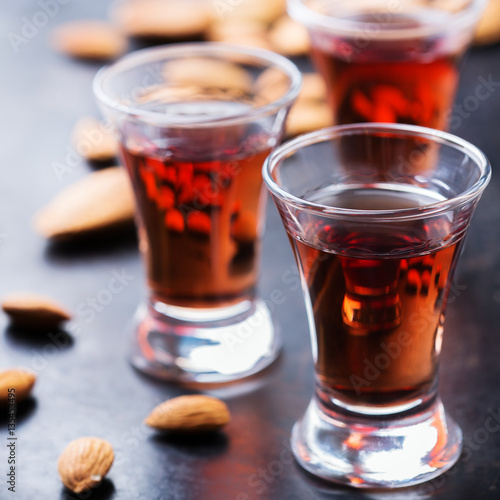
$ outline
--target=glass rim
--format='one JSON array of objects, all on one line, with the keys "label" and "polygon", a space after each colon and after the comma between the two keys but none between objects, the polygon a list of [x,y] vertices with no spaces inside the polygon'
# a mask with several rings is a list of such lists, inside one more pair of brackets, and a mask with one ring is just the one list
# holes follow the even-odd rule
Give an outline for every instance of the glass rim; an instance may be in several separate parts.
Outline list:
[{"label": "glass rim", "polygon": [[352,35],[364,33],[368,36],[379,39],[400,39],[417,38],[441,34],[446,31],[455,31],[461,28],[472,26],[476,22],[487,4],[487,0],[471,0],[467,6],[456,12],[451,13],[452,19],[447,21],[445,26],[440,22],[425,24],[412,28],[396,28],[384,29],[381,22],[368,22],[348,20],[319,12],[306,5],[307,0],[287,0],[288,13],[293,19],[310,28],[318,28],[324,31],[333,32],[344,35]]},{"label": "glass rim", "polygon": [[[264,181],[271,194],[286,203],[299,209],[334,218],[355,219],[359,221],[361,217],[373,221],[396,221],[418,219],[428,216],[441,214],[469,203],[480,196],[490,181],[491,175],[491,166],[485,154],[477,147],[465,140],[452,134],[425,127],[400,124],[376,123],[360,123],[329,127],[306,134],[284,143],[270,154],[265,161],[262,172]],[[349,135],[365,135],[368,133],[401,133],[408,137],[419,137],[428,139],[437,144],[447,145],[466,154],[479,167],[481,174],[479,178],[472,186],[456,196],[438,202],[416,207],[397,209],[375,210],[350,209],[334,207],[306,200],[291,194],[273,179],[272,174],[275,168],[284,160],[305,147]]]},{"label": "glass rim", "polygon": [[[126,55],[115,62],[105,66],[98,71],[93,81],[93,90],[98,102],[113,111],[133,116],[138,119],[161,126],[171,126],[180,128],[196,126],[201,127],[209,127],[213,125],[229,125],[267,115],[291,104],[299,94],[302,84],[302,76],[300,71],[294,63],[285,57],[268,50],[241,45],[218,42],[195,42],[191,43],[174,44],[137,50]],[[175,115],[146,110],[136,106],[122,103],[104,89],[105,80],[122,72],[144,64],[167,63],[169,57],[182,58],[231,55],[246,56],[269,68],[276,68],[280,70],[290,78],[290,84],[287,92],[277,99],[268,103],[248,108],[244,111],[218,117],[208,116],[204,119],[197,117],[180,121]]]}]

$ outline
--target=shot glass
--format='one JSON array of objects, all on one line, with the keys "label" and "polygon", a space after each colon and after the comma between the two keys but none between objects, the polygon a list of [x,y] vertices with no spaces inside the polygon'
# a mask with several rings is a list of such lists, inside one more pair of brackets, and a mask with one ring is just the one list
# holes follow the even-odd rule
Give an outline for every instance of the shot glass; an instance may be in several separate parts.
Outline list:
[{"label": "shot glass", "polygon": [[289,60],[268,51],[215,43],[193,43],[142,50],[131,54],[99,72],[93,86],[100,106],[119,132],[122,160],[130,176],[136,199],[139,243],[147,273],[147,299],[137,312],[133,337],[132,362],[139,369],[157,377],[179,381],[222,382],[242,378],[261,370],[275,359],[281,346],[280,335],[274,327],[266,304],[256,296],[266,190],[262,188],[261,170],[265,159],[281,138],[287,114],[301,87],[301,74]]},{"label": "shot glass", "polygon": [[298,462],[310,472],[325,479],[361,488],[376,487],[401,487],[429,480],[450,468],[460,456],[462,441],[460,428],[444,410],[437,392],[439,358],[442,342],[444,315],[454,273],[467,229],[476,206],[490,178],[490,166],[482,152],[463,140],[446,133],[416,126],[392,124],[353,124],[324,129],[298,138],[278,148],[264,165],[264,179],[276,203],[293,248],[300,274],[311,336],[316,380],[315,394],[305,414],[293,428],[292,447]]},{"label": "shot glass", "polygon": [[472,39],[475,26],[485,6],[485,0],[438,0],[430,2],[426,0],[360,0],[351,2],[334,0],[288,0],[289,14],[308,28],[312,45],[312,57],[317,68],[326,80],[329,102],[333,112],[335,124],[370,122],[405,123],[443,130],[447,129],[459,78],[458,62]]}]

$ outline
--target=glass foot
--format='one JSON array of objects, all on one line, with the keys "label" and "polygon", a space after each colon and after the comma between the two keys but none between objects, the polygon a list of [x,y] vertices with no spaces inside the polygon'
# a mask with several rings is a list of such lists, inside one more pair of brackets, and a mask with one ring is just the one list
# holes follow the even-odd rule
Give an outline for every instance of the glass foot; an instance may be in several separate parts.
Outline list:
[{"label": "glass foot", "polygon": [[268,366],[277,358],[282,345],[280,336],[274,327],[269,310],[262,300],[248,301],[225,309],[189,309],[170,306],[159,303],[138,308],[134,322],[131,361],[136,368],[154,377],[181,382],[201,382],[210,383],[227,382],[247,377],[256,373]]},{"label": "glass foot", "polygon": [[439,399],[422,411],[400,418],[349,416],[329,411],[328,415],[322,412],[314,398],[303,417],[295,424],[292,434],[292,449],[300,465],[313,474],[327,480],[360,488],[385,488],[404,487],[427,481],[441,474],[453,466],[460,456],[462,445],[462,433],[459,427],[445,412],[442,404]]}]

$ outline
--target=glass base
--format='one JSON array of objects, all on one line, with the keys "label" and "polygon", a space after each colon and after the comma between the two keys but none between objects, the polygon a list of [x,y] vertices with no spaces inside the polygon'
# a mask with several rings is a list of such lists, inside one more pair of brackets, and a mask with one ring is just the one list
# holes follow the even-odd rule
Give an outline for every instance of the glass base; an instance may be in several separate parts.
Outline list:
[{"label": "glass base", "polygon": [[318,405],[317,400],[313,399],[303,417],[295,424],[292,434],[292,449],[300,465],[313,474],[327,480],[360,488],[384,488],[405,487],[427,481],[441,474],[453,466],[460,456],[462,445],[462,433],[459,427],[445,412],[441,402],[438,398],[434,403],[417,413],[413,412],[400,416],[367,418],[360,415],[347,415],[328,410],[328,414],[324,413]]},{"label": "glass base", "polygon": [[159,302],[139,307],[134,322],[131,361],[136,368],[155,377],[178,382],[193,382],[212,383],[227,382],[247,377],[261,371],[277,358],[282,344],[280,336],[274,327],[269,310],[264,302],[259,300],[252,301],[248,300],[234,306],[214,309],[194,309],[171,306]]}]

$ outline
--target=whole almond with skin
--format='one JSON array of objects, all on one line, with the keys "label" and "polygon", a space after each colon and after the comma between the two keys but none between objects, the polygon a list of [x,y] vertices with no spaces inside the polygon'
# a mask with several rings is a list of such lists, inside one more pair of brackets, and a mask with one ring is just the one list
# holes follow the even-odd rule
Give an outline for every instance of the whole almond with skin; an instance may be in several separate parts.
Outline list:
[{"label": "whole almond with skin", "polygon": [[26,398],[31,392],[36,380],[35,374],[21,369],[11,369],[0,372],[0,404],[4,404],[9,401],[8,394],[9,396],[9,389],[15,389],[15,399],[16,403]]},{"label": "whole almond with skin", "polygon": [[39,294],[20,292],[12,293],[4,297],[1,304],[2,309],[11,319],[12,324],[20,327],[41,330],[48,330],[59,327],[64,322],[71,319],[71,315],[61,305],[49,298]]},{"label": "whole almond with skin", "polygon": [[219,399],[203,395],[190,395],[173,398],[162,403],[155,408],[144,421],[146,425],[159,430],[177,432],[196,432],[213,431],[221,428],[227,424],[230,420],[230,413],[225,403]]},{"label": "whole almond with skin", "polygon": [[307,54],[309,52],[310,44],[308,32],[306,28],[286,15],[277,21],[273,26],[269,34],[270,41],[275,51],[287,56],[298,56]]},{"label": "whole almond with skin", "polygon": [[51,38],[51,43],[54,48],[60,52],[70,56],[85,59],[90,59],[105,60],[117,58],[124,53],[128,45],[127,39],[114,25],[102,21],[92,20],[83,20],[81,21],[68,22],[57,27],[53,30]]},{"label": "whole almond with skin", "polygon": [[59,474],[63,483],[67,488],[75,493],[80,493],[88,490],[100,484],[108,472],[114,460],[114,454],[113,449],[110,443],[102,439],[94,437],[82,437],[71,441],[59,457],[58,466]]},{"label": "whole almond with skin", "polygon": [[317,102],[319,101],[326,104],[327,98],[327,91],[325,82],[323,78],[320,74],[316,73],[305,73],[302,75],[303,79],[303,83],[302,88],[297,99],[297,103],[310,102]]},{"label": "whole almond with skin", "polygon": [[166,80],[173,85],[182,86],[192,85],[194,86],[235,89],[242,91],[247,91],[251,88],[252,80],[248,72],[236,64],[228,61],[190,57],[192,58],[174,60],[165,64],[163,70],[163,74]]},{"label": "whole almond with skin", "polygon": [[252,47],[260,48],[268,50],[273,50],[273,47],[268,38],[266,33],[262,34],[247,34],[235,35],[231,37],[224,40],[224,42]]},{"label": "whole almond with skin", "polygon": [[267,31],[267,26],[263,23],[256,21],[241,19],[235,19],[235,20],[216,22],[212,24],[206,34],[207,38],[212,41],[228,42],[236,37],[247,36],[265,36]]},{"label": "whole almond with skin", "polygon": [[213,8],[214,19],[219,21],[221,20],[229,22],[236,19],[241,20],[250,20],[268,24],[272,23],[286,13],[286,0],[234,0],[222,2],[212,2]]},{"label": "whole almond with skin", "polygon": [[176,0],[127,0],[118,4],[112,11],[112,17],[123,29],[129,36],[159,38],[182,38],[199,36],[207,30],[211,21],[210,8],[208,2],[201,0],[184,0],[180,2]]},{"label": "whole almond with skin", "polygon": [[292,137],[300,134],[309,132],[333,125],[333,120],[331,111],[326,103],[310,101],[303,101],[293,106],[288,117],[286,125],[286,133],[287,137]]},{"label": "whole almond with skin", "polygon": [[87,160],[99,162],[111,160],[117,156],[119,143],[117,138],[112,130],[104,123],[91,117],[82,117],[76,124],[73,130],[72,137],[72,144],[76,151]]},{"label": "whole almond with skin", "polygon": [[477,27],[473,43],[476,45],[484,45],[496,43],[500,41],[500,0],[490,0]]},{"label": "whole almond with skin", "polygon": [[289,78],[281,71],[275,68],[268,68],[259,75],[255,82],[252,90],[255,95],[263,100],[267,103],[274,101],[285,95],[289,88],[290,84]]},{"label": "whole almond with skin", "polygon": [[128,176],[125,170],[120,167],[112,167],[89,174],[81,180],[63,190],[44,208],[35,215],[34,226],[38,233],[48,238],[59,239],[65,239],[107,229],[119,227],[133,222],[135,210],[135,204],[132,190]]}]

